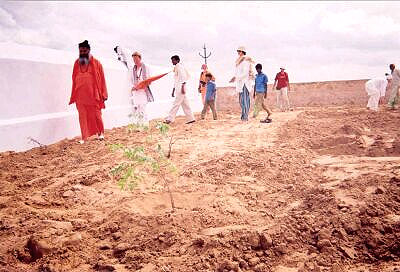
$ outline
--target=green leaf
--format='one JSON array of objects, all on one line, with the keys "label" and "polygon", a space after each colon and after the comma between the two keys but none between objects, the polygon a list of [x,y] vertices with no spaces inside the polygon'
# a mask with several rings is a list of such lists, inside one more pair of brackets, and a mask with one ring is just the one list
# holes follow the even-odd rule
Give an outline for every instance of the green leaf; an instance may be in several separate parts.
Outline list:
[{"label": "green leaf", "polygon": [[165,136],[169,130],[170,126],[167,124],[160,122],[158,122],[156,126],[156,127],[160,132],[161,134]]}]

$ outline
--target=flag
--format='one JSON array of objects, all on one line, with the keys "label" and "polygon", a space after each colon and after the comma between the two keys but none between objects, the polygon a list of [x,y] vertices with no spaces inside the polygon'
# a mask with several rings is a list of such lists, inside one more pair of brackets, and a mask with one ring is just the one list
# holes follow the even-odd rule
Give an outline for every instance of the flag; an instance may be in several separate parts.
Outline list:
[{"label": "flag", "polygon": [[135,86],[137,90],[146,88],[146,87],[151,84],[150,83],[163,77],[169,73],[170,72],[159,75],[147,78],[147,79],[141,81]]}]

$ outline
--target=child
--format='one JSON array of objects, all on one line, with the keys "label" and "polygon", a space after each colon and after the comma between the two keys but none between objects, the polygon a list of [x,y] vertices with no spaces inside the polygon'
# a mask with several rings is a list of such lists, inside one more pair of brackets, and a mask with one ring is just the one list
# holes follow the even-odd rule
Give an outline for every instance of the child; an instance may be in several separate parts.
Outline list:
[{"label": "child", "polygon": [[209,107],[210,107],[213,115],[213,119],[217,121],[217,115],[215,107],[216,87],[215,83],[212,79],[213,77],[211,73],[207,73],[206,76],[206,83],[207,81],[206,89],[206,93],[204,106],[201,115],[201,119],[204,119]]},{"label": "child", "polygon": [[255,67],[257,71],[257,74],[255,79],[254,94],[253,96],[255,100],[254,112],[253,117],[256,118],[259,112],[263,109],[267,112],[267,116],[265,120],[261,120],[260,122],[265,123],[269,123],[272,121],[270,118],[272,112],[268,108],[265,103],[265,99],[267,98],[267,84],[268,80],[267,76],[263,73],[262,72],[262,65],[258,63]]}]

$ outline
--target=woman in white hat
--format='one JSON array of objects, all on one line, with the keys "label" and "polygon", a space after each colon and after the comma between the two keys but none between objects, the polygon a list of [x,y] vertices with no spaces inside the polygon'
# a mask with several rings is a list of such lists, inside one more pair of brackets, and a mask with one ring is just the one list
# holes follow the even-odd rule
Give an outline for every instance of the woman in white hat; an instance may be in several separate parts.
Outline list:
[{"label": "woman in white hat", "polygon": [[250,91],[254,80],[254,76],[253,72],[251,68],[254,62],[250,57],[246,56],[246,51],[245,47],[241,46],[237,49],[238,57],[235,63],[235,75],[230,81],[229,83],[236,82],[236,92],[239,93],[239,102],[242,110],[241,117],[241,121],[248,121],[248,115],[250,107],[250,98],[249,89]]}]

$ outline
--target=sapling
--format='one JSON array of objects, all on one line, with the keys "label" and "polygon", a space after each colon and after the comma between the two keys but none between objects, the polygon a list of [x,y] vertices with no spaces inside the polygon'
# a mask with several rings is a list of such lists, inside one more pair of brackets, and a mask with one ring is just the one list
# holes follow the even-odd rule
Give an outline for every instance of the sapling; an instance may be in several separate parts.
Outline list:
[{"label": "sapling", "polygon": [[[132,190],[137,187],[138,183],[143,180],[146,176],[150,175],[157,176],[158,178],[163,180],[164,186],[170,197],[172,210],[175,211],[175,206],[173,197],[169,187],[169,180],[172,178],[176,178],[177,174],[177,169],[173,163],[169,160],[171,153],[172,146],[177,140],[170,136],[169,147],[167,154],[166,155],[159,142],[155,148],[155,156],[148,155],[143,146],[138,146],[134,148],[130,148],[120,144],[112,144],[109,146],[112,151],[121,151],[126,160],[115,167],[111,170],[111,174],[118,179],[118,185],[123,190],[127,189]],[[170,127],[166,124],[159,122],[156,126],[162,136],[166,138]]]}]

